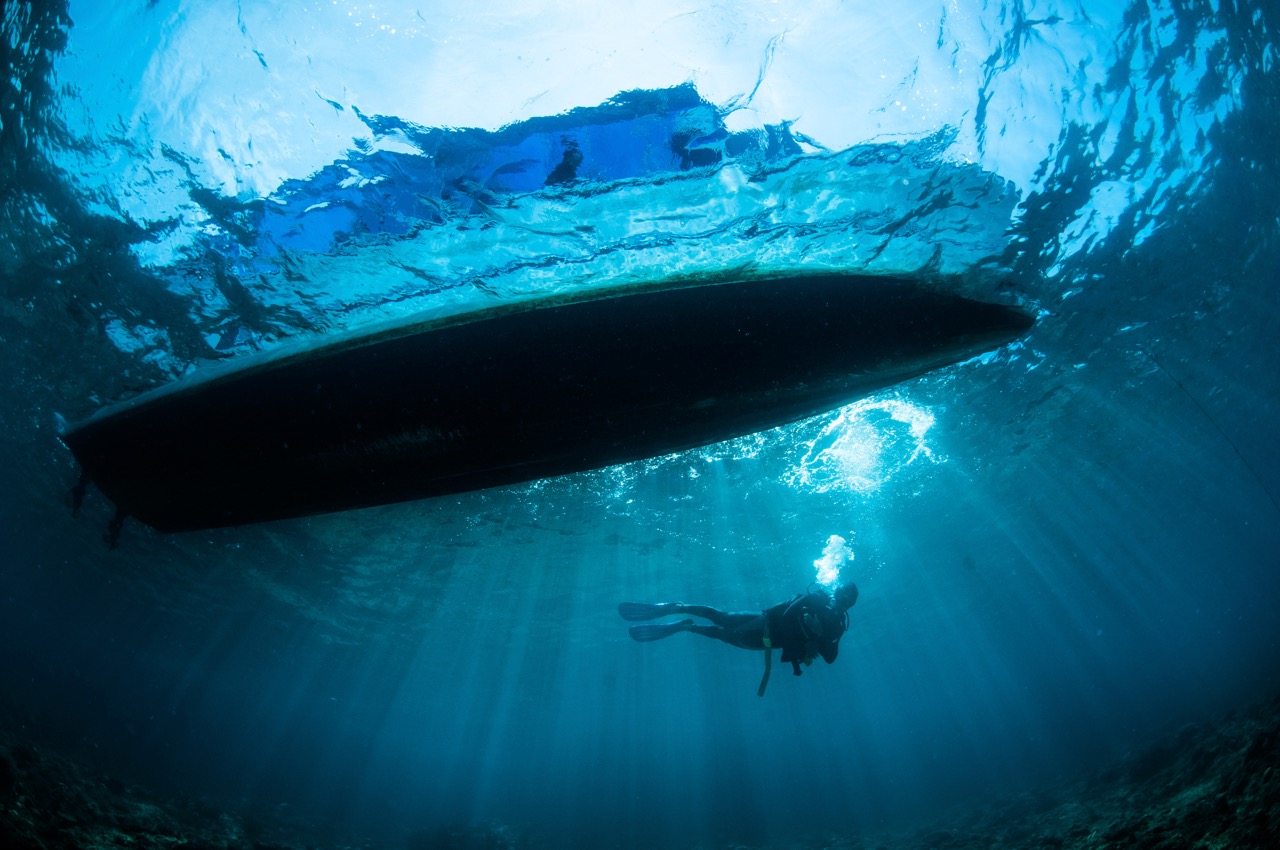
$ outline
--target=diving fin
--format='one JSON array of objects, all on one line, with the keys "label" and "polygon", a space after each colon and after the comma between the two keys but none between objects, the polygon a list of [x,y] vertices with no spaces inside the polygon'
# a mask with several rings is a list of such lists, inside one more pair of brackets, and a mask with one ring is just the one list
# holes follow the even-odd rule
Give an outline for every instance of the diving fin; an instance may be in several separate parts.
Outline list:
[{"label": "diving fin", "polygon": [[618,605],[619,614],[624,619],[630,621],[643,621],[658,618],[669,615],[682,613],[679,609],[682,603],[641,603],[625,602]]},{"label": "diving fin", "polygon": [[630,627],[629,632],[633,640],[640,642],[649,642],[658,640],[691,628],[695,624],[691,618],[671,623],[638,625]]}]

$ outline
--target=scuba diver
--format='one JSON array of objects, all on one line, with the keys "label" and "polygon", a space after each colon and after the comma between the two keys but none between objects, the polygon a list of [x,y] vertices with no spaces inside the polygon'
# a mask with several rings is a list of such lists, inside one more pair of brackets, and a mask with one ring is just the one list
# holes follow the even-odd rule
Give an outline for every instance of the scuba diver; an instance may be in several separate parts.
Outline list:
[{"label": "scuba diver", "polygon": [[708,620],[714,625],[703,625],[687,619],[667,623],[630,626],[629,633],[638,642],[654,641],[685,631],[717,639],[740,648],[765,651],[765,671],[757,693],[762,697],[770,675],[772,648],[782,649],[782,662],[791,662],[795,676],[802,675],[801,664],[810,665],[819,655],[829,664],[836,660],[839,640],[848,628],[848,610],[857,602],[858,590],[855,584],[848,582],[837,587],[830,593],[824,590],[810,592],[760,612],[728,613],[706,606],[677,603],[622,603],[618,605],[619,614],[628,621],[644,621],[672,615],[690,615]]}]

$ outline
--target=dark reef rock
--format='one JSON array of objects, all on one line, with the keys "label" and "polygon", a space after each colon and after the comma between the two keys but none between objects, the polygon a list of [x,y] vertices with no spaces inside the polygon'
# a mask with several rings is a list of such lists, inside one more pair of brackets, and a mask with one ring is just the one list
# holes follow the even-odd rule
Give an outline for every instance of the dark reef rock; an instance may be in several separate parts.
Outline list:
[{"label": "dark reef rock", "polygon": [[6,798],[10,796],[18,780],[18,769],[7,749],[0,749],[0,798]]},{"label": "dark reef rock", "polygon": [[874,842],[856,840],[835,845],[842,848],[887,847],[921,850],[928,848],[1077,848],[1093,850],[1200,848],[1280,848],[1280,698],[1242,716],[1226,718],[1218,727],[1189,726],[1089,778],[1050,790],[1025,794],[969,813],[958,814],[952,824],[876,838]]},{"label": "dark reef rock", "polygon": [[[1000,800],[973,805],[907,831],[851,836],[830,836],[816,845],[839,850],[881,848],[972,850],[979,848],[1078,848],[1082,850],[1172,850],[1176,848],[1280,848],[1280,698],[1246,713],[1230,717],[1217,726],[1191,726],[1085,779]],[[191,800],[166,800],[29,743],[0,744],[0,846],[13,850],[54,850],[85,847],[174,848],[189,850],[334,850],[345,847],[377,848],[383,846],[361,839],[344,840],[320,827],[260,813],[238,812]],[[402,850],[477,848],[508,850],[559,846],[553,835],[540,839],[502,825],[444,825],[424,830],[384,846]],[[787,848],[804,848],[804,842],[788,842]]]}]

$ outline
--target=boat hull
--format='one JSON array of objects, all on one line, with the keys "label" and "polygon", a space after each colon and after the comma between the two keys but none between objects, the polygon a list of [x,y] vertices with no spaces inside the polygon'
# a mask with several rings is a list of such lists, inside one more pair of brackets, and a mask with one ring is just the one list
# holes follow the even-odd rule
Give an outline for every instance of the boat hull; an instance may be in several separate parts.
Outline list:
[{"label": "boat hull", "polygon": [[99,413],[62,435],[85,471],[122,512],[162,531],[195,530],[356,508],[520,482],[615,464],[704,445],[802,419],[1008,342],[1026,333],[1033,321],[1023,310],[938,292],[905,278],[826,274],[631,290],[619,295],[516,305],[314,348],[217,376],[161,389]]}]

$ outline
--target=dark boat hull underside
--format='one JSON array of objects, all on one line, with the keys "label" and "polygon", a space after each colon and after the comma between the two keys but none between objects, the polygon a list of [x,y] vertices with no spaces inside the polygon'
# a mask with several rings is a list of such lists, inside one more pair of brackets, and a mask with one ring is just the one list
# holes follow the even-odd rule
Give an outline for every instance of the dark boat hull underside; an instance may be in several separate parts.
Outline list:
[{"label": "dark boat hull underside", "polygon": [[807,417],[1023,336],[1033,322],[1025,311],[937,292],[904,278],[825,274],[674,287],[489,312],[307,351],[203,381],[167,388],[99,413],[62,437],[93,481],[126,514],[165,532],[217,527],[368,506],[507,484],[611,465],[721,441]]}]

